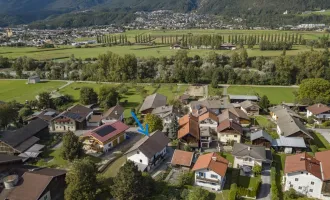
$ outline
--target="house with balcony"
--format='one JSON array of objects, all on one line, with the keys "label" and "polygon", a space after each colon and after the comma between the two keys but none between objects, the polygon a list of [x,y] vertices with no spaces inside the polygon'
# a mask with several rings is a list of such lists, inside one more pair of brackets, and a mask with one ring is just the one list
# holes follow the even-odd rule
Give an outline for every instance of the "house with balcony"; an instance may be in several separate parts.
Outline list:
[{"label": "house with balcony", "polygon": [[177,112],[174,109],[173,105],[168,105],[170,106],[161,106],[154,109],[153,110],[151,113],[160,117],[161,118],[163,122],[163,126],[165,130],[167,129],[172,121],[173,117],[175,117],[177,116]]},{"label": "house with balcony", "polygon": [[146,136],[142,138],[131,147],[125,154],[127,156],[127,160],[134,162],[137,166],[140,171],[148,171],[158,165],[165,157],[167,153],[167,147],[169,142],[170,142],[169,138],[164,135],[161,131],[156,131],[152,133],[151,132],[150,136]]},{"label": "house with balcony", "polygon": [[82,136],[81,135],[83,145],[83,149],[84,149],[86,153],[94,153],[107,152],[114,147],[125,141],[126,137],[126,130],[130,128],[127,125],[120,121],[115,121],[117,122],[113,122],[107,123],[91,131],[86,133]]},{"label": "house with balcony", "polygon": [[314,117],[317,123],[319,124],[324,122],[330,120],[330,107],[326,105],[322,104],[318,103],[320,104],[315,104],[311,106],[307,107],[307,112],[306,117]]},{"label": "house with balcony", "polygon": [[199,110],[193,110],[192,114],[196,117],[198,117],[199,125],[200,128],[205,127],[213,129],[215,131],[216,131],[218,124],[219,119],[218,118],[216,114],[212,111],[206,108],[203,108]]},{"label": "house with balcony", "polygon": [[227,160],[216,153],[212,152],[213,153],[210,153],[199,156],[197,160],[192,169],[192,170],[195,174],[195,185],[199,186],[216,191],[220,191],[222,190],[226,180],[226,173],[228,166],[228,160]]},{"label": "house with balcony", "polygon": [[219,115],[221,113],[221,109],[225,109],[224,108],[223,100],[209,100],[205,99],[207,100],[198,101],[194,101],[190,102],[190,111],[193,112],[193,110],[199,110],[203,108],[205,108],[211,111],[217,115]]},{"label": "house with balcony", "polygon": [[313,140],[313,138],[310,134],[308,130],[304,125],[299,119],[288,114],[288,115],[283,116],[279,119],[277,121],[277,131],[278,135],[286,137],[301,137],[305,139],[306,141]]},{"label": "house with balcony", "polygon": [[303,153],[290,156],[287,156],[285,161],[284,178],[285,185],[284,186],[284,190],[286,191],[292,188],[298,192],[309,197],[320,199],[330,200],[330,161],[329,157],[330,155],[330,151],[324,151],[322,152],[317,152],[314,157],[306,153]]},{"label": "house with balcony", "polygon": [[240,102],[240,106],[241,110],[249,116],[252,116],[259,115],[260,106],[255,102],[248,100],[245,101],[241,103]]},{"label": "house with balcony", "polygon": [[194,148],[199,148],[200,146],[200,132],[198,118],[192,115],[191,113],[180,118],[178,122],[179,122],[178,138],[182,143],[187,144],[191,147]]},{"label": "house with balcony", "polygon": [[264,162],[265,163],[269,163],[271,162],[271,158],[267,158],[266,151],[265,147],[263,146],[248,145],[248,144],[235,143],[233,147],[233,151],[232,154],[234,157],[234,163],[233,167],[236,168],[241,169],[242,175],[251,175],[253,167],[256,165],[262,166]]},{"label": "house with balcony", "polygon": [[230,119],[225,119],[227,120],[222,121],[217,128],[217,133],[219,141],[224,144],[228,144],[231,142],[240,143],[243,132],[242,126],[236,122]]}]

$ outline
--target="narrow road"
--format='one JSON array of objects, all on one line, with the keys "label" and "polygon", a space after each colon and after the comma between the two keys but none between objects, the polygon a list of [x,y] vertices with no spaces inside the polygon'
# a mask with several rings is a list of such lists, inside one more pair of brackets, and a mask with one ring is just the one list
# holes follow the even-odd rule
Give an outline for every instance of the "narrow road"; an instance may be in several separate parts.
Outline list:
[{"label": "narrow road", "polygon": [[270,168],[270,165],[268,165],[264,164],[264,168],[262,172],[261,177],[262,183],[259,192],[257,196],[257,199],[266,200],[270,200],[271,198],[270,190],[271,188]]}]

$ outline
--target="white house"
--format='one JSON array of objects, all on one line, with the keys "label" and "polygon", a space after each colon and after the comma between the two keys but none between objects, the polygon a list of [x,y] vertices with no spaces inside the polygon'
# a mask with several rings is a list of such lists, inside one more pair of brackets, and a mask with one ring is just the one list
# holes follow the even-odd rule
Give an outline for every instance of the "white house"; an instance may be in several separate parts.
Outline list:
[{"label": "white house", "polygon": [[127,155],[127,160],[133,161],[138,167],[140,171],[148,171],[152,168],[156,166],[166,155],[167,151],[167,146],[170,141],[161,131],[156,131],[152,133],[151,133],[149,137],[147,136],[144,137],[137,142],[136,142],[134,146],[129,149],[125,154]]},{"label": "white house", "polygon": [[321,123],[325,121],[330,120],[330,107],[326,105],[322,104],[317,104],[307,107],[307,113],[306,117],[309,117],[314,116],[316,118],[317,122],[317,123]]},{"label": "white house", "polygon": [[238,143],[235,143],[233,149],[232,155],[234,156],[234,163],[233,167],[236,168],[242,169],[244,173],[249,174],[251,174],[252,170],[252,168],[256,165],[262,166],[264,162],[271,162],[271,161],[267,159],[265,147],[263,146],[257,146]]},{"label": "white house", "polygon": [[196,112],[200,112],[194,116],[198,116],[199,126],[200,128],[204,128],[203,127],[214,129],[212,130],[216,131],[219,123],[219,120],[216,114],[209,110],[205,108],[202,109]]},{"label": "white house", "polygon": [[286,157],[285,165],[285,169],[284,182],[285,180],[284,190],[286,191],[292,188],[298,192],[307,196],[320,199],[330,199],[330,193],[329,189],[330,183],[329,184],[330,176],[330,160],[329,162],[330,151],[325,151],[323,152],[316,152],[315,158],[306,153],[298,154]]},{"label": "white house", "polygon": [[124,115],[123,117],[124,109],[122,106],[118,105],[117,105],[113,107],[112,107],[102,114],[102,123],[106,123],[115,121],[120,120],[118,121],[123,121]]},{"label": "white house", "polygon": [[222,190],[226,180],[225,176],[228,166],[228,160],[227,160],[216,153],[215,152],[211,153],[210,153],[199,156],[192,170],[193,171],[195,172],[195,185],[218,191]]}]

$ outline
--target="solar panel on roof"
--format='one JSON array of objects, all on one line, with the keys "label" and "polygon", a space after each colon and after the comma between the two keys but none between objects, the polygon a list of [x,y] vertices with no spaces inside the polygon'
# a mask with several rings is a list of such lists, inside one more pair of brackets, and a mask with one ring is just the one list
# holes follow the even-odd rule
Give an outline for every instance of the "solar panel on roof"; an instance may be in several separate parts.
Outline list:
[{"label": "solar panel on roof", "polygon": [[47,112],[43,115],[47,116],[51,116],[55,114],[55,112],[51,111]]},{"label": "solar panel on roof", "polygon": [[107,126],[104,126],[95,131],[93,131],[99,135],[99,136],[103,137],[108,134],[111,133],[116,130],[113,126],[109,125],[105,125]]}]

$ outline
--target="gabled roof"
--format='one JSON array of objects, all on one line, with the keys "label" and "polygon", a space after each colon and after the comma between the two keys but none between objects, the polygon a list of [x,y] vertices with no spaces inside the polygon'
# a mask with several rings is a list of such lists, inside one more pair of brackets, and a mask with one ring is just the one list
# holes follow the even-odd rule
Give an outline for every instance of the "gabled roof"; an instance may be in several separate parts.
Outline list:
[{"label": "gabled roof", "polygon": [[189,134],[193,136],[194,137],[199,140],[200,133],[199,132],[199,127],[198,118],[190,114],[189,114],[180,118],[178,122],[179,122],[178,138],[180,139]]},{"label": "gabled roof", "polygon": [[246,156],[259,160],[266,161],[267,157],[266,156],[266,151],[264,146],[260,146],[250,145],[239,143],[235,143],[233,149],[232,155],[239,157],[246,157]]},{"label": "gabled roof", "polygon": [[6,164],[14,162],[22,162],[23,158],[21,157],[11,155],[5,154],[0,154],[0,165],[2,164]]},{"label": "gabled roof", "polygon": [[225,120],[229,119],[234,121],[234,122],[238,123],[240,122],[239,117],[238,117],[227,109],[225,109],[225,111],[224,109],[220,115],[218,115],[218,118],[220,123]]},{"label": "gabled roof", "polygon": [[229,120],[231,119],[227,119],[223,121],[222,121],[217,128],[218,133],[219,132],[223,132],[224,130],[231,129],[235,131],[239,134],[242,134],[243,132],[242,126],[234,121]]},{"label": "gabled roof", "polygon": [[200,122],[206,119],[212,119],[214,121],[218,122],[219,120],[216,114],[209,110],[208,111],[200,115],[199,116],[198,118],[199,122]]},{"label": "gabled roof", "polygon": [[210,153],[199,156],[192,170],[193,171],[204,169],[212,170],[213,171],[222,177],[224,177],[226,173],[228,166],[229,161],[217,154],[218,153],[213,152],[214,153]]},{"label": "gabled roof", "polygon": [[233,113],[235,116],[241,119],[243,119],[250,120],[250,119],[246,113],[240,109],[236,108],[229,108],[229,110],[228,108],[229,112]]},{"label": "gabled roof", "polygon": [[292,173],[297,172],[306,171],[317,177],[322,180],[322,176],[320,164],[320,161],[319,161],[305,152],[305,153],[298,154],[289,156],[286,157],[285,163],[285,167],[284,172],[287,173]]},{"label": "gabled roof", "polygon": [[311,112],[311,113],[315,115],[322,114],[322,113],[330,111],[330,107],[326,105],[322,104],[314,104],[314,105],[307,107],[307,110]]},{"label": "gabled roof", "polygon": [[161,106],[165,106],[167,102],[167,97],[163,95],[155,93],[156,94],[151,95],[146,97],[140,109],[140,112],[142,112],[151,108],[153,108],[153,109]]},{"label": "gabled roof", "polygon": [[54,178],[66,174],[66,171],[62,170],[45,168],[40,170],[25,172],[21,178],[22,181],[18,182],[18,185],[13,188],[9,193],[7,197],[8,199],[13,200],[32,200],[39,199],[47,187],[53,179]]},{"label": "gabled roof", "polygon": [[160,131],[156,131],[152,133],[151,133],[149,137],[146,136],[142,138],[131,147],[125,154],[127,154],[133,151],[137,150],[141,151],[144,155],[150,159],[157,153],[159,152],[167,146],[170,141],[168,137],[167,137]]},{"label": "gabled roof", "polygon": [[326,150],[328,151],[318,152],[316,152],[315,155],[316,159],[321,162],[321,167],[323,174],[323,180],[325,181],[329,181],[330,179],[330,150]]},{"label": "gabled roof", "polygon": [[191,166],[194,154],[193,152],[184,151],[177,149],[176,149],[173,154],[171,162],[172,165],[179,165],[189,167]]},{"label": "gabled roof", "polygon": [[255,102],[249,101],[251,100],[247,100],[241,103],[240,104],[242,108],[246,109],[253,106],[260,108],[260,106]]},{"label": "gabled roof", "polygon": [[[5,132],[1,135],[0,140],[9,145],[15,148],[32,138],[36,138],[37,137],[32,137],[42,130],[46,128],[48,128],[48,123],[45,121],[41,119],[37,119],[30,122],[30,123],[23,127],[15,131],[9,132]],[[34,143],[30,145],[32,146]],[[29,148],[30,146],[26,147]],[[38,137],[37,140],[39,140]],[[23,152],[25,150],[24,148]]]},{"label": "gabled roof", "polygon": [[288,137],[295,134],[296,133],[301,132],[305,134],[308,137],[312,139],[314,138],[309,134],[309,133],[308,129],[304,126],[300,120],[294,117],[292,117],[288,115],[288,116],[280,118],[277,123],[283,135],[283,136]]},{"label": "gabled roof", "polygon": [[83,106],[79,104],[77,104],[67,110],[71,113],[79,114],[81,117],[85,118],[90,114],[94,111],[93,110],[87,107]]},{"label": "gabled roof", "polygon": [[89,136],[93,137],[99,141],[103,143],[107,141],[121,133],[122,133],[128,129],[130,128],[127,125],[120,121],[118,121],[111,123],[107,123],[91,131],[84,134],[84,137]]},{"label": "gabled roof", "polygon": [[152,114],[159,116],[160,118],[164,118],[168,116],[173,113],[173,105],[168,105],[170,106],[161,106],[154,109],[153,108]]},{"label": "gabled roof", "polygon": [[292,147],[303,148],[307,148],[305,142],[303,138],[299,137],[286,137],[280,136],[280,138],[272,141],[272,146],[283,147]]},{"label": "gabled roof", "polygon": [[193,109],[197,109],[198,111],[201,107],[205,107],[209,109],[219,109],[223,108],[224,105],[222,104],[220,100],[204,100],[202,101],[193,101],[190,103],[190,107]]},{"label": "gabled roof", "polygon": [[81,115],[77,113],[73,113],[68,111],[65,111],[63,112],[56,117],[51,120],[53,120],[60,121],[64,119],[62,118],[68,118],[74,120],[74,121],[83,122],[86,118]]},{"label": "gabled roof", "polygon": [[49,122],[55,117],[61,113],[56,110],[49,108],[47,109],[46,109],[42,111],[31,116],[28,120],[32,120],[36,118],[39,118],[48,122]]},{"label": "gabled roof", "polygon": [[272,142],[273,139],[272,138],[265,130],[260,130],[258,131],[253,133],[252,132],[250,137],[251,141],[264,137],[262,138],[265,138],[267,141]]},{"label": "gabled roof", "polygon": [[122,115],[124,111],[124,108],[122,106],[118,105],[117,105],[113,107],[112,107],[105,112],[103,114],[102,119],[109,118],[115,119],[118,120]]}]

